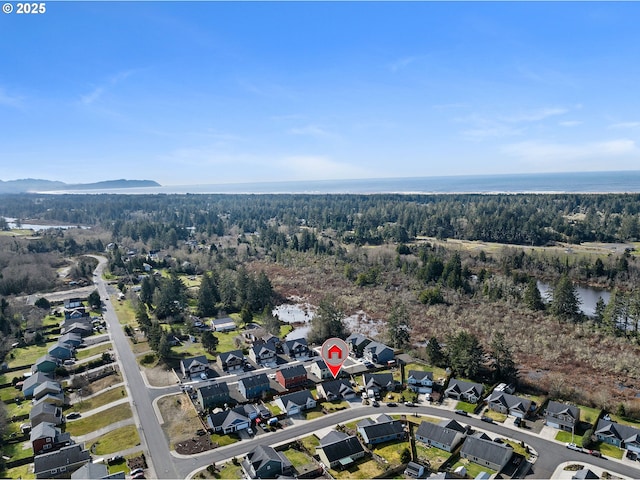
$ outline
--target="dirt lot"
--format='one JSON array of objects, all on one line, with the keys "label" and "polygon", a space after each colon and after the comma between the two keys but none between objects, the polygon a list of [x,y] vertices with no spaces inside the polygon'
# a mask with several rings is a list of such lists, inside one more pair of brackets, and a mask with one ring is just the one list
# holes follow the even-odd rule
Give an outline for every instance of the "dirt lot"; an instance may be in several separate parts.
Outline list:
[{"label": "dirt lot", "polygon": [[146,377],[149,384],[156,387],[169,386],[174,385],[178,383],[178,379],[172,370],[167,369],[164,365],[158,365],[152,368],[141,367],[141,371]]},{"label": "dirt lot", "polygon": [[[169,445],[175,445],[178,449],[178,443],[187,442],[198,436],[196,432],[200,429],[204,428],[193,405],[186,394],[176,394],[159,399],[157,403],[164,421],[162,428],[169,441]],[[209,435],[203,435],[208,439]],[[194,445],[193,448],[198,448]]]}]

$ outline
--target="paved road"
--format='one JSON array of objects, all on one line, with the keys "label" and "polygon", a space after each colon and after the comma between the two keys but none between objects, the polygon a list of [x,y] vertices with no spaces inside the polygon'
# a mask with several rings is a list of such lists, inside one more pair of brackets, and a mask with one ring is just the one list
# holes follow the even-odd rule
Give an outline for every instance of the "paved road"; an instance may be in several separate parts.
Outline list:
[{"label": "paved road", "polygon": [[[405,407],[365,407],[349,409],[267,434],[260,434],[250,440],[244,440],[231,445],[191,456],[183,456],[170,452],[167,440],[158,422],[152,406],[153,399],[165,394],[179,391],[179,387],[148,388],[145,384],[131,348],[110,302],[106,301],[104,317],[108,324],[112,340],[133,405],[134,417],[141,431],[141,441],[152,469],[151,478],[168,479],[185,479],[196,470],[211,464],[242,456],[259,444],[276,445],[309,435],[321,429],[348,422],[360,417],[383,413],[415,413],[438,417],[454,418],[460,422],[506,437],[525,442],[535,450],[539,456],[530,473],[532,478],[550,478],[557,465],[565,461],[587,462],[631,478],[640,478],[640,469],[602,458],[598,458],[566,449],[560,444],[539,437],[524,430],[517,430],[496,424],[488,424],[473,417],[461,417],[448,410],[424,406],[412,408],[407,412]],[[95,280],[102,299],[108,298],[106,284],[100,276],[107,263],[104,257],[94,257],[100,259]]]},{"label": "paved road", "polygon": [[151,469],[151,478],[171,479],[180,478],[174,465],[174,460],[171,456],[166,438],[156,418],[152,405],[152,397],[144,382],[135,357],[127,339],[110,302],[104,299],[109,298],[106,282],[102,278],[102,273],[107,263],[106,258],[96,256],[99,262],[94,279],[101,297],[104,301],[105,305],[103,316],[107,324],[129,395],[133,403],[134,418],[140,431],[141,443]]}]

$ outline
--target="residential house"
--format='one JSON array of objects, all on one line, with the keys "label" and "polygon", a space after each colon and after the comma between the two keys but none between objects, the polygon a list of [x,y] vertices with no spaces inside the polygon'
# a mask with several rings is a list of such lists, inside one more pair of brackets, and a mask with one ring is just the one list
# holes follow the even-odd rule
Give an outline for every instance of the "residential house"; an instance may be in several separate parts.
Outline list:
[{"label": "residential house", "polygon": [[406,469],[404,471],[404,475],[415,478],[420,478],[424,476],[425,472],[425,467],[417,463],[410,461],[407,465]]},{"label": "residential house", "polygon": [[203,355],[199,356],[182,359],[180,362],[180,367],[184,378],[185,377],[191,377],[192,375],[196,375],[207,370],[209,366],[208,359]]},{"label": "residential house", "polygon": [[305,359],[311,356],[311,353],[307,343],[306,339],[302,338],[303,339],[299,339],[291,340],[287,341],[282,344],[283,352],[284,354],[289,356],[292,360],[295,359]]},{"label": "residential house", "polygon": [[232,350],[234,351],[224,352],[219,354],[217,358],[217,363],[220,368],[224,371],[231,372],[240,371],[244,370],[245,360],[244,356],[241,350]]},{"label": "residential house", "polygon": [[30,440],[34,454],[35,455],[39,455],[42,453],[57,450],[71,443],[71,438],[70,433],[64,433],[52,423],[48,422],[41,422],[32,428],[30,435]]},{"label": "residential house", "polygon": [[309,372],[321,380],[332,378],[334,378],[331,372],[324,361],[325,360],[315,360],[309,367]]},{"label": "residential house", "polygon": [[634,427],[629,425],[620,424],[609,420],[600,419],[594,432],[598,440],[636,453],[640,453],[640,429]]},{"label": "residential house", "polygon": [[249,400],[261,397],[266,392],[270,391],[270,381],[266,374],[262,373],[258,374],[254,374],[240,379],[238,383],[238,388],[243,397]]},{"label": "residential house", "polygon": [[74,349],[65,344],[58,343],[48,348],[48,355],[54,358],[61,360],[65,360],[72,359],[74,355]]},{"label": "residential house", "polygon": [[71,298],[64,301],[64,309],[70,310],[73,309],[78,308],[83,306],[82,299],[78,298]]},{"label": "residential house", "polygon": [[81,336],[77,334],[73,333],[68,333],[61,335],[58,339],[58,343],[63,344],[68,344],[74,348],[78,348],[83,341]]},{"label": "residential house", "polygon": [[120,479],[124,480],[126,478],[124,471],[117,472],[112,474],[109,474],[107,466],[101,463],[87,463],[71,474],[71,480],[103,480]]},{"label": "residential house", "polygon": [[419,425],[415,435],[416,440],[430,446],[438,448],[447,452],[451,452],[465,439],[466,435],[467,429],[454,420],[444,420],[439,423],[435,423],[424,421]]},{"label": "residential house", "polygon": [[482,397],[484,386],[481,384],[472,382],[468,382],[451,378],[448,386],[445,392],[445,397],[453,398],[457,400],[462,400],[471,403],[477,403]]},{"label": "residential house", "polygon": [[249,353],[249,357],[256,363],[267,367],[271,366],[275,366],[277,363],[276,348],[273,343],[262,343],[258,344],[255,344],[250,348]]},{"label": "residential house", "polygon": [[236,330],[237,327],[234,321],[228,317],[223,318],[211,320],[211,325],[214,331],[219,332],[226,332]]},{"label": "residential house", "polygon": [[281,368],[276,371],[276,380],[283,388],[290,389],[305,386],[308,381],[306,369],[300,364]]},{"label": "residential house", "polygon": [[580,410],[578,407],[554,401],[549,401],[545,413],[545,425],[558,429],[569,431],[574,431],[580,420]]},{"label": "residential house", "polygon": [[582,468],[579,470],[575,471],[575,472],[571,478],[571,480],[595,480],[600,478],[596,473],[591,470],[587,468]]},{"label": "residential house", "polygon": [[61,425],[64,421],[64,416],[60,407],[52,404],[40,401],[33,405],[29,415],[29,418],[32,428],[36,425],[43,422],[48,422],[56,425]]},{"label": "residential house", "polygon": [[70,308],[64,310],[65,320],[75,320],[84,318],[89,316],[89,313],[83,305],[78,307]]},{"label": "residential house", "polygon": [[363,447],[356,436],[350,436],[344,432],[332,431],[320,440],[320,444],[316,449],[316,453],[325,467],[330,469],[345,467],[355,462],[356,460],[365,456],[365,451]]},{"label": "residential house", "polygon": [[355,357],[362,357],[365,348],[372,340],[362,335],[357,333],[353,333],[347,337],[345,341],[349,347],[351,354]]},{"label": "residential house", "polygon": [[197,399],[202,409],[206,409],[217,406],[222,406],[230,400],[228,384],[222,382],[214,383],[197,389]]},{"label": "residential house", "polygon": [[496,411],[500,413],[507,414],[520,418],[526,418],[532,408],[532,401],[528,399],[505,393],[501,391],[494,391],[486,400],[489,409]]},{"label": "residential house", "polygon": [[33,395],[35,401],[40,401],[46,403],[50,403],[57,406],[63,406],[65,402],[65,398],[63,390],[61,386],[58,382],[50,381],[46,381],[35,388]]},{"label": "residential house", "polygon": [[24,397],[32,397],[36,388],[41,384],[47,381],[53,380],[53,376],[51,376],[43,372],[38,371],[27,378],[23,382],[22,389],[22,393]]},{"label": "residential house", "polygon": [[272,446],[263,445],[259,445],[248,453],[241,463],[246,477],[254,479],[258,478],[263,479],[270,479],[277,478],[281,476],[290,476],[292,472],[292,464],[283,453],[275,451]]},{"label": "residential house", "polygon": [[84,449],[84,444],[71,444],[56,451],[39,455],[34,458],[34,472],[37,479],[62,478],[68,478],[75,471],[85,464],[90,462],[91,457],[89,451]]},{"label": "residential house", "polygon": [[386,364],[390,361],[394,361],[395,357],[393,349],[381,343],[373,341],[375,342],[371,342],[364,347],[363,356],[364,359],[376,364]]},{"label": "residential house", "polygon": [[348,381],[343,379],[337,379],[337,380],[321,383],[317,385],[317,390],[318,396],[329,401],[354,398],[356,394]]},{"label": "residential house", "polygon": [[363,420],[357,424],[357,430],[360,434],[365,444],[373,445],[395,440],[402,440],[407,436],[402,422],[394,419],[387,415],[380,415],[374,420],[367,419]]},{"label": "residential house", "polygon": [[310,391],[306,390],[290,393],[279,397],[275,399],[275,403],[281,410],[283,412],[290,416],[299,414],[303,411],[315,408],[317,404]]},{"label": "residential house", "polygon": [[370,397],[379,397],[386,391],[394,391],[396,387],[396,383],[391,373],[379,373],[373,374],[365,373],[363,376],[363,383],[364,389]]},{"label": "residential house", "polygon": [[207,422],[210,429],[215,433],[221,433],[226,434],[248,429],[251,423],[250,419],[245,414],[244,410],[241,406],[240,408],[230,409],[224,410],[220,412],[210,414],[207,418]]},{"label": "residential house", "polygon": [[62,325],[61,330],[62,335],[70,334],[68,333],[79,335],[82,337],[86,337],[92,335],[93,331],[93,325],[88,322],[83,322],[75,321],[72,323],[67,323]]},{"label": "residential house", "polygon": [[61,364],[60,360],[47,354],[37,359],[35,363],[32,367],[32,372],[54,373],[56,368],[58,368]]},{"label": "residential house", "polygon": [[429,371],[409,370],[408,374],[407,383],[409,389],[415,392],[422,394],[428,393],[432,393],[433,381],[433,373]]},{"label": "residential house", "polygon": [[499,472],[510,460],[513,454],[513,448],[504,444],[496,443],[485,436],[468,436],[465,440],[460,451],[460,456],[470,461],[482,466]]}]

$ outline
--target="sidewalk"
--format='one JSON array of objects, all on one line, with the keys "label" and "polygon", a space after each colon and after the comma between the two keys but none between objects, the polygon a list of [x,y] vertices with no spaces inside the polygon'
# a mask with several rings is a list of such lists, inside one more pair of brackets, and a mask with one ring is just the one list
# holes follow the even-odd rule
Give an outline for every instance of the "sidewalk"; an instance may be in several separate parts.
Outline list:
[{"label": "sidewalk", "polygon": [[[133,417],[117,422],[111,424],[107,426],[91,432],[85,435],[75,436],[74,438],[76,443],[89,442],[102,436],[118,428],[123,427],[129,425],[135,425]],[[138,446],[138,450],[143,447]]]}]

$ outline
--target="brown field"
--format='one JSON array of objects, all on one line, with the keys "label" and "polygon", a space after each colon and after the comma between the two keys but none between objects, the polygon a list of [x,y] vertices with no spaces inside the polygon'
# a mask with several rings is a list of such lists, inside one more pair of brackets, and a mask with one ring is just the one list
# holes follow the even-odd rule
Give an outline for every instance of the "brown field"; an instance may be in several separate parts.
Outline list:
[{"label": "brown field", "polygon": [[187,440],[197,435],[196,431],[202,427],[196,411],[186,394],[177,394],[171,396],[160,398],[157,403],[164,421],[162,428],[169,441],[170,449],[175,443]]}]

